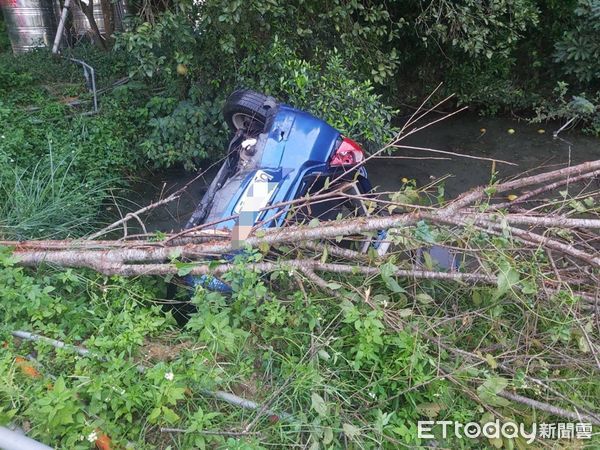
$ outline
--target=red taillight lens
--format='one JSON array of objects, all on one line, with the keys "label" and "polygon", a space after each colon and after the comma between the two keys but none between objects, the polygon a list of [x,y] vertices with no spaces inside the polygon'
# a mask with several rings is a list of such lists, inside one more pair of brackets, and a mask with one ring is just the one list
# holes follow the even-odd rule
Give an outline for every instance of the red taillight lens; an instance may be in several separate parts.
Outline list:
[{"label": "red taillight lens", "polygon": [[359,144],[348,138],[344,137],[341,143],[334,153],[330,163],[331,166],[341,166],[358,164],[364,160],[364,152]]}]

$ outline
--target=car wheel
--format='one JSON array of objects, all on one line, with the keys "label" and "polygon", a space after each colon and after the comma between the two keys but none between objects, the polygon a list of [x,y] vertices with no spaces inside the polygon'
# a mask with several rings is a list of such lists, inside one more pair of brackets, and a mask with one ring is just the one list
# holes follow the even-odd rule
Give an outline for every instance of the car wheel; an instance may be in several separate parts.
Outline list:
[{"label": "car wheel", "polygon": [[223,114],[226,121],[230,128],[236,131],[242,129],[248,131],[258,129],[262,131],[269,115],[273,112],[277,105],[275,98],[250,90],[239,90],[232,93],[227,100],[223,108]]}]

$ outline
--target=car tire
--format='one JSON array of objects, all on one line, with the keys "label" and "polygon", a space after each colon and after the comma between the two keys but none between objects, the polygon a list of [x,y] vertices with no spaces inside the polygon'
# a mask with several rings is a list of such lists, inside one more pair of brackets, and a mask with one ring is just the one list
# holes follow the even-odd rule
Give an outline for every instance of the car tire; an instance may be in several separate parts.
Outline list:
[{"label": "car tire", "polygon": [[223,114],[226,121],[230,128],[235,131],[242,129],[248,130],[251,128],[258,128],[262,131],[269,115],[275,110],[277,103],[274,98],[251,90],[238,90],[232,93],[227,100],[223,108]]}]

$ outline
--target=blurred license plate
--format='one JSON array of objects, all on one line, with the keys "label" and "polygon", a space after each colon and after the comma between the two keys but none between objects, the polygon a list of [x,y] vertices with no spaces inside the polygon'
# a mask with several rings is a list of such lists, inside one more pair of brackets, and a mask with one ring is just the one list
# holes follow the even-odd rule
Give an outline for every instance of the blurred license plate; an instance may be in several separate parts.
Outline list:
[{"label": "blurred license plate", "polygon": [[274,176],[262,170],[258,170],[244,191],[239,201],[234,209],[234,213],[238,214],[241,212],[258,212],[268,204],[272,197],[277,187],[278,183],[272,181]]}]

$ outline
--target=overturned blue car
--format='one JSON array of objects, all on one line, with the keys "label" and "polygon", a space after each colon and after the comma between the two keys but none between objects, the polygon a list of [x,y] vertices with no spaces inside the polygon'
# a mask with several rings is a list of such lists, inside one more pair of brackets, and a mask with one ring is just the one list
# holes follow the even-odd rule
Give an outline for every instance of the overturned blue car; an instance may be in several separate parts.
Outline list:
[{"label": "overturned blue car", "polygon": [[[325,122],[308,113],[277,102],[274,98],[249,90],[239,90],[230,95],[223,109],[224,117],[233,133],[224,162],[186,225],[187,230],[204,224],[214,229],[233,229],[233,239],[240,247],[253,229],[283,226],[290,223],[301,223],[315,219],[330,220],[368,214],[368,209],[360,197],[372,190],[365,168],[360,164],[366,157],[359,145]],[[203,284],[212,289],[227,290],[227,286],[216,279],[201,277],[187,280],[188,284]],[[370,245],[380,253],[386,252],[386,244],[381,237],[376,241],[362,243],[364,252]],[[347,191],[351,195],[333,196],[325,193]],[[312,195],[319,201],[294,202],[299,199],[309,199]]]}]

